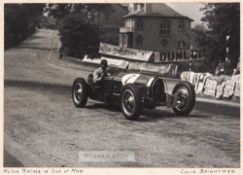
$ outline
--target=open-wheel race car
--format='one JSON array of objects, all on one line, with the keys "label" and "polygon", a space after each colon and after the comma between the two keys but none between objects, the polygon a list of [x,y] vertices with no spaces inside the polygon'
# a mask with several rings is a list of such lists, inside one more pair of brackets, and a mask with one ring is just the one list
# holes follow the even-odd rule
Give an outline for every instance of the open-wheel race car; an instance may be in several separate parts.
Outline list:
[{"label": "open-wheel race car", "polygon": [[92,74],[90,74],[86,81],[84,78],[79,78],[75,79],[72,89],[72,96],[73,102],[75,106],[80,108],[85,107],[87,102],[88,98],[99,101],[104,102],[109,105],[115,105],[120,107],[124,115],[127,119],[134,120],[138,119],[142,109],[143,108],[153,109],[157,106],[165,106],[172,107],[173,111],[178,115],[188,115],[192,110],[194,106],[195,102],[195,94],[194,87],[190,83],[182,81],[176,84],[173,89],[172,94],[166,93],[166,82],[161,78],[157,76],[138,73],[131,73],[122,71],[114,72],[111,71],[108,76],[104,76],[101,82],[97,83],[92,83]]}]

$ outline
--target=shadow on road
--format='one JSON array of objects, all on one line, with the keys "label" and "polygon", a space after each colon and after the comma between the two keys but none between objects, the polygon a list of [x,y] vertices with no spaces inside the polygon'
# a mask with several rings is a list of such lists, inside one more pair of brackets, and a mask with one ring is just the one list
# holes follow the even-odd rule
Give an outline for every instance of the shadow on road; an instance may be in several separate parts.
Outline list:
[{"label": "shadow on road", "polygon": [[[170,110],[171,111],[165,111],[162,109],[146,110],[148,109],[143,110],[143,113],[142,114],[148,117],[153,120],[157,120],[163,118],[209,118],[210,116],[203,114],[205,115],[201,115],[197,114],[198,115],[191,114],[183,116],[178,116],[173,112],[172,108],[162,107],[165,108],[166,108]],[[147,118],[142,119],[145,121],[146,121],[149,119]]]},{"label": "shadow on road", "polygon": [[41,38],[45,39],[45,37],[43,36],[37,35],[33,35],[28,38],[30,40],[41,39]]},{"label": "shadow on road", "polygon": [[[165,118],[170,118],[179,117],[175,115],[172,109],[171,108],[171,112],[166,111],[162,109],[155,109],[153,110],[143,109],[141,113],[141,116],[137,122],[153,122],[164,119]],[[88,105],[84,108],[89,109],[103,109],[115,112],[119,112],[122,113],[121,108],[120,110],[119,106],[108,106],[107,104],[103,103],[93,103]],[[204,115],[189,115],[187,116],[180,116],[181,119],[182,118],[207,118],[210,116]]]},{"label": "shadow on road", "polygon": [[215,103],[210,103],[197,101],[195,107],[193,108],[199,111],[206,112],[212,115],[221,115],[228,116],[236,118],[239,118],[240,116],[240,109],[239,107],[235,107],[226,105],[223,105]]},{"label": "shadow on road", "polygon": [[93,103],[92,105],[88,105],[84,108],[91,109],[105,109],[116,112],[121,112],[121,110],[119,106],[114,106],[116,105],[112,106],[109,106],[109,105],[102,102],[100,103]]},{"label": "shadow on road", "polygon": [[18,49],[29,49],[38,50],[47,51],[51,51],[54,49],[50,48],[40,47],[36,46],[32,46],[32,44],[29,45],[25,44],[20,46],[19,45]]},{"label": "shadow on road", "polygon": [[24,167],[24,166],[21,162],[11,155],[5,150],[4,151],[4,167]]},{"label": "shadow on road", "polygon": [[32,81],[28,81],[22,80],[24,81],[18,80],[6,80],[5,78],[4,82],[4,86],[7,87],[15,87],[22,88],[30,90],[33,90],[46,91],[44,92],[49,91],[53,93],[69,95],[71,95],[71,90],[72,90],[71,86],[66,85],[62,84],[55,84],[40,82]]}]

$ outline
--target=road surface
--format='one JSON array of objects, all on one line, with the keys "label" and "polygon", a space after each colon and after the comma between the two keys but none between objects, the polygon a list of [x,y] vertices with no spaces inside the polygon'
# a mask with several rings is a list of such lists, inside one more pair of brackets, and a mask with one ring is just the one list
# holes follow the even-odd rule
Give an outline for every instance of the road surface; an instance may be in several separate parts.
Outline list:
[{"label": "road surface", "polygon": [[[4,90],[4,166],[49,167],[122,167],[126,166],[133,167],[240,167],[240,122],[239,109],[229,110],[222,106],[212,105],[205,103],[198,103],[190,116],[177,117],[170,108],[162,107],[152,111],[143,110],[140,121],[132,121],[126,120],[120,111],[111,110],[101,103],[89,100],[86,108],[80,109],[74,107],[71,97],[71,86],[74,79],[81,76],[85,77],[90,73],[88,68],[80,65],[80,70],[66,67],[55,64],[56,55],[59,46],[57,32],[49,30],[40,30],[18,47],[5,51]],[[129,151],[135,154],[135,161],[131,162],[122,161],[86,162],[79,160],[79,151]]]}]

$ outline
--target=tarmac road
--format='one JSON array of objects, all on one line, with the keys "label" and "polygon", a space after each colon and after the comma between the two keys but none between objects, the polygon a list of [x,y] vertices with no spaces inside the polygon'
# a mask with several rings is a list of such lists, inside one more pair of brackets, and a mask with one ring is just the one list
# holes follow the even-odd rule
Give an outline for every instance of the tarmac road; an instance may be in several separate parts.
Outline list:
[{"label": "tarmac road", "polygon": [[[86,77],[89,72],[87,67],[80,66],[80,70],[68,68],[54,64],[53,60],[58,49],[58,37],[55,31],[41,29],[38,33],[28,39],[18,47],[5,51],[4,100],[4,166],[49,167],[82,167],[86,166],[95,167],[121,167],[125,166],[136,167],[240,167],[240,116],[238,108],[227,108],[220,106],[197,102],[196,106],[190,116],[176,117],[172,110],[162,107],[152,111],[144,110],[139,121],[127,121],[120,111],[111,110],[102,103],[89,100],[86,108],[80,109],[74,107],[71,97],[71,86],[74,79],[81,76]],[[136,162],[79,162],[79,151],[130,151],[135,154]]]}]

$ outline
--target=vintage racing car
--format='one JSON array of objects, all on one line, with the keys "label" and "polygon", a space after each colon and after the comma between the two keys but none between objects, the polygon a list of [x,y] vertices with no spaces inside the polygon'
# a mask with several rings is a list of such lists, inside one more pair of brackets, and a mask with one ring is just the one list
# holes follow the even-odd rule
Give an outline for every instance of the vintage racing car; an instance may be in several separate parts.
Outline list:
[{"label": "vintage racing car", "polygon": [[104,76],[103,80],[97,84],[92,83],[92,74],[89,75],[87,81],[83,78],[79,78],[75,79],[72,89],[72,97],[74,105],[81,108],[85,106],[87,102],[88,98],[99,101],[104,102],[109,105],[115,105],[120,106],[123,113],[127,119],[134,120],[138,119],[142,109],[143,108],[153,109],[157,106],[165,106],[172,107],[174,111],[177,115],[188,115],[192,110],[194,106],[195,102],[195,94],[194,87],[190,83],[181,81],[176,84],[173,89],[172,94],[166,93],[166,83],[161,77],[153,75],[149,75],[138,73],[134,73],[122,71],[110,71],[108,75]]}]

